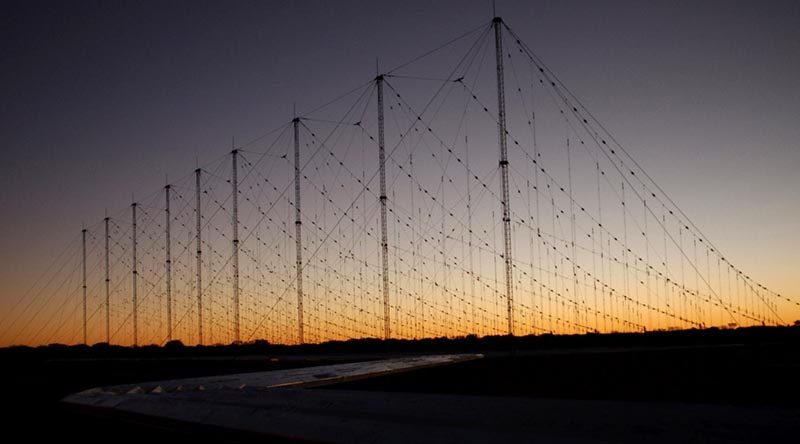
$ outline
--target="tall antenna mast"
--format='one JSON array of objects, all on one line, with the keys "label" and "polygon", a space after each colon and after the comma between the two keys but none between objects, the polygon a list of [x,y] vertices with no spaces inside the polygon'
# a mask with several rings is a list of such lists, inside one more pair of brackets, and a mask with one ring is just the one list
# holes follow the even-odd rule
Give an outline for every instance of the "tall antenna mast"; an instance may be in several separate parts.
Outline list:
[{"label": "tall antenna mast", "polygon": [[104,234],[105,240],[104,244],[105,256],[105,317],[106,324],[105,326],[106,334],[106,343],[110,345],[110,281],[109,258],[109,217],[104,217]]},{"label": "tall antenna mast", "polygon": [[203,346],[203,317],[202,294],[202,253],[201,222],[201,168],[195,169],[196,179],[196,206],[195,210],[196,218],[196,231],[195,235],[196,241],[196,286],[198,313],[198,344]]},{"label": "tall antenna mast", "polygon": [[171,341],[173,337],[172,324],[172,300],[171,289],[172,285],[171,276],[171,256],[170,211],[170,193],[171,187],[168,183],[165,187],[165,250],[166,284],[167,314],[167,333],[168,341]]},{"label": "tall antenna mast", "polygon": [[232,163],[233,208],[232,213],[233,237],[233,255],[232,259],[233,267],[233,292],[234,314],[234,343],[240,343],[240,325],[239,302],[239,250],[238,227],[238,169],[237,165],[238,157],[238,150],[234,149],[231,151]]},{"label": "tall antenna mast", "polygon": [[384,109],[383,92],[384,76],[379,74],[376,78],[377,86],[378,116],[379,167],[380,169],[380,194],[381,226],[382,279],[383,283],[384,323],[384,339],[390,339],[390,319],[389,296],[388,253],[387,218],[386,170],[385,163]]},{"label": "tall antenna mast", "polygon": [[295,187],[295,217],[296,249],[296,275],[298,321],[298,344],[304,344],[303,299],[302,253],[301,206],[300,167],[299,118],[295,117],[293,120],[294,138],[294,165],[295,179],[294,183]]},{"label": "tall antenna mast", "polygon": [[468,136],[465,135],[465,158],[467,174],[466,175],[467,208],[468,222],[468,239],[469,261],[470,288],[471,302],[471,313],[473,333],[478,333],[476,318],[475,287],[474,270],[473,239],[472,222],[472,204],[470,178],[469,153],[469,145]]},{"label": "tall antenna mast", "polygon": [[138,345],[138,314],[137,291],[137,217],[136,213],[137,203],[135,202],[131,203],[132,212],[132,299],[133,333],[133,343],[134,347]]},{"label": "tall antenna mast", "polygon": [[81,232],[82,236],[82,299],[83,321],[83,344],[86,345],[87,343],[87,295],[86,272],[86,233],[87,231],[84,227]]},{"label": "tall antenna mast", "polygon": [[506,285],[507,307],[508,334],[513,335],[514,318],[513,313],[513,279],[510,218],[510,204],[508,178],[508,163],[504,85],[502,30],[502,21],[501,17],[495,17],[493,21],[496,49],[497,89],[498,95],[498,124],[501,178],[502,196],[502,213],[504,244],[504,256]]}]

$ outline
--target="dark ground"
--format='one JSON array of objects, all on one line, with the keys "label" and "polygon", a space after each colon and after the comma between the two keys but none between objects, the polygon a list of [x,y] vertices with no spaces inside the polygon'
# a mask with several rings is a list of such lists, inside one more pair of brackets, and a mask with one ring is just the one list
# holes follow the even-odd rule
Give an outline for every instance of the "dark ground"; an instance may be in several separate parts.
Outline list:
[{"label": "dark ground", "polygon": [[272,361],[269,357],[152,358],[66,359],[47,359],[45,355],[12,360],[4,359],[0,376],[6,388],[3,400],[4,415],[11,429],[21,432],[27,438],[57,438],[75,443],[164,442],[191,438],[203,442],[253,442],[253,437],[243,433],[233,434],[226,430],[178,424],[168,421],[154,421],[150,418],[99,412],[94,410],[70,406],[58,402],[63,396],[93,387],[156,380],[273,370],[343,362],[337,359],[329,360],[304,359]]},{"label": "dark ground", "polygon": [[556,351],[503,353],[489,353],[486,359],[467,362],[457,366],[432,368],[338,384],[329,388],[336,389],[523,397],[599,400],[779,405],[800,407],[800,346],[772,342],[772,344],[720,345],[626,349],[585,349],[561,352]]},{"label": "dark ground", "polygon": [[208,442],[251,442],[262,438],[227,431],[129,416],[111,416],[65,406],[57,401],[68,394],[96,386],[332,364],[407,354],[481,352],[487,356],[483,360],[358,381],[327,387],[395,392],[415,392],[524,397],[770,405],[800,408],[800,327],[742,329],[575,336],[501,337],[393,341],[363,340],[296,347],[276,346],[264,343],[236,346],[195,348],[178,346],[129,348],[101,346],[18,348],[0,349],[0,377],[6,433],[21,431],[29,439],[51,436],[70,442],[170,441],[184,439]]}]

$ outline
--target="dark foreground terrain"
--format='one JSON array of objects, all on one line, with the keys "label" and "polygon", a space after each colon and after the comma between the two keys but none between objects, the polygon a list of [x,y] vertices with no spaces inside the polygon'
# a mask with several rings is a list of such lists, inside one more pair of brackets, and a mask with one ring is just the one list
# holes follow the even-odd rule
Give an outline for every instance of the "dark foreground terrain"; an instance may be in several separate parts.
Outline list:
[{"label": "dark foreground terrain", "polygon": [[[253,442],[264,437],[126,415],[110,415],[58,403],[65,395],[93,387],[155,380],[273,370],[367,360],[410,354],[476,352],[486,354],[483,360],[339,384],[325,389],[367,390],[384,392],[431,393],[516,397],[772,406],[800,410],[800,327],[742,329],[574,336],[500,337],[390,341],[362,340],[295,347],[277,346],[264,343],[215,347],[184,347],[174,343],[164,347],[130,348],[99,346],[12,348],[0,350],[0,376],[6,434],[17,431],[31,441],[53,436],[68,442],[172,441],[182,439],[209,442]],[[787,443],[797,436],[786,436]]]},{"label": "dark foreground terrain", "polygon": [[667,402],[794,405],[800,407],[800,348],[787,343],[688,346],[651,348],[604,348],[557,351],[528,351],[487,353],[487,358],[450,367],[433,368],[345,383],[330,387],[336,389],[523,397]]}]

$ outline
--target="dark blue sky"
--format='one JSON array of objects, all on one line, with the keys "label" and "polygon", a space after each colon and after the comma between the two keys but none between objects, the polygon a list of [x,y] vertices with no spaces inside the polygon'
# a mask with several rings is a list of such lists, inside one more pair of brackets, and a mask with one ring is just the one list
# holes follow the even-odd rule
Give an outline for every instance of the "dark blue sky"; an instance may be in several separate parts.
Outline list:
[{"label": "dark blue sky", "polygon": [[[79,232],[82,222],[94,223],[129,204],[131,195],[148,195],[163,185],[165,176],[180,177],[229,150],[231,137],[247,141],[289,120],[294,102],[299,110],[309,109],[374,77],[375,57],[387,66],[394,66],[492,18],[490,1],[277,1],[187,2],[5,1],[0,19],[0,58],[2,161],[0,168],[0,280],[4,281],[1,306],[19,295],[51,255]],[[800,181],[800,4],[795,1],[745,2],[723,1],[498,1],[498,13],[513,27],[703,229],[747,269],[784,292],[800,291],[800,281],[792,270],[800,261],[800,205],[797,197]]]}]

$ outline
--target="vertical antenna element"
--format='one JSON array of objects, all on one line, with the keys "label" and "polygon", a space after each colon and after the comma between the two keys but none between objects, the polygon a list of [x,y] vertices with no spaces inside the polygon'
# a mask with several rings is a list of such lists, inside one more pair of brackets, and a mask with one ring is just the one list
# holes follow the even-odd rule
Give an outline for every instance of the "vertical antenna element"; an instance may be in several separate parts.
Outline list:
[{"label": "vertical antenna element", "polygon": [[238,169],[237,165],[238,157],[238,150],[234,149],[231,153],[232,159],[232,170],[233,202],[232,216],[233,234],[233,255],[232,259],[233,269],[233,292],[234,314],[234,343],[240,343],[240,326],[239,303],[239,250],[238,227]]},{"label": "vertical antenna element", "polygon": [[133,327],[133,345],[134,347],[138,346],[138,314],[137,291],[137,222],[137,218],[136,213],[137,203],[131,203],[132,213],[132,305]]},{"label": "vertical antenna element", "polygon": [[476,325],[475,284],[473,249],[472,211],[471,188],[470,181],[471,171],[469,168],[469,147],[468,136],[465,135],[465,167],[467,172],[466,176],[467,200],[468,233],[469,266],[470,284],[471,306],[472,332],[476,334],[478,333]]},{"label": "vertical antenna element", "polygon": [[106,333],[106,343],[110,345],[110,281],[109,258],[109,217],[105,217],[104,221],[105,253],[105,306],[105,319],[106,323],[105,327]]},{"label": "vertical antenna element", "polygon": [[388,259],[387,214],[386,174],[385,161],[384,112],[383,89],[384,78],[382,74],[376,77],[377,87],[378,114],[379,167],[380,169],[380,199],[381,221],[381,238],[382,270],[384,313],[384,339],[390,339],[390,329],[389,288]]},{"label": "vertical antenna element", "polygon": [[295,217],[296,249],[296,280],[297,294],[298,326],[298,344],[304,344],[303,299],[302,253],[301,208],[300,167],[299,118],[295,117],[293,120],[294,138],[294,168],[295,178],[294,182],[295,188]]},{"label": "vertical antenna element", "polygon": [[499,16],[493,19],[496,48],[497,84],[498,100],[498,122],[499,142],[502,196],[502,211],[504,246],[504,256],[506,285],[507,307],[508,334],[513,335],[514,318],[513,313],[513,285],[511,239],[510,212],[508,173],[507,140],[504,89],[503,55],[502,34],[502,20]]},{"label": "vertical antenna element", "polygon": [[86,345],[87,343],[87,295],[86,272],[86,234],[87,230],[84,228],[81,233],[82,233],[82,300],[83,322],[83,344]]},{"label": "vertical antenna element", "polygon": [[170,227],[170,191],[171,187],[169,184],[165,186],[165,249],[166,294],[167,304],[167,337],[169,342],[173,339],[172,322],[172,300],[171,289],[172,285],[171,276],[171,250]]},{"label": "vertical antenna element", "polygon": [[202,256],[201,221],[201,168],[195,169],[196,179],[196,206],[195,210],[196,220],[196,231],[195,235],[196,243],[196,286],[198,315],[198,344],[203,346],[203,317],[202,294]]}]

